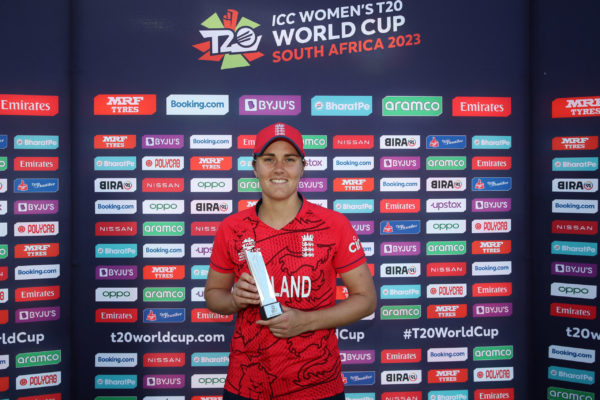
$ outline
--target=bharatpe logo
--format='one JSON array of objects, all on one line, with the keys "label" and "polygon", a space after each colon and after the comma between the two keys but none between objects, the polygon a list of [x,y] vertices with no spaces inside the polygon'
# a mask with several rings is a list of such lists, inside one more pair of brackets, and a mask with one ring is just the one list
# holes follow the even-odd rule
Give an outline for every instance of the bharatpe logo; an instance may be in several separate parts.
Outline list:
[{"label": "bharatpe logo", "polygon": [[599,161],[598,157],[573,157],[571,158],[554,158],[552,161],[552,171],[594,171],[598,170],[599,165]]},{"label": "bharatpe logo", "polygon": [[581,384],[592,385],[595,383],[595,372],[587,370],[561,367],[555,366],[548,366],[548,379],[556,380]]},{"label": "bharatpe logo", "polygon": [[371,115],[373,107],[372,106],[372,96],[314,96],[311,100],[311,115],[316,116],[366,116]]},{"label": "bharatpe logo", "polygon": [[443,111],[441,96],[430,97],[418,96],[385,96],[382,101],[382,116],[413,116],[436,117],[441,115]]},{"label": "bharatpe logo", "polygon": [[200,24],[205,28],[199,31],[202,37],[207,40],[192,46],[204,53],[198,60],[205,61],[221,62],[221,70],[250,66],[251,62],[265,55],[258,51],[257,52],[262,36],[255,33],[255,29],[261,25],[244,17],[240,18],[238,11],[229,8],[221,20],[216,12]]}]

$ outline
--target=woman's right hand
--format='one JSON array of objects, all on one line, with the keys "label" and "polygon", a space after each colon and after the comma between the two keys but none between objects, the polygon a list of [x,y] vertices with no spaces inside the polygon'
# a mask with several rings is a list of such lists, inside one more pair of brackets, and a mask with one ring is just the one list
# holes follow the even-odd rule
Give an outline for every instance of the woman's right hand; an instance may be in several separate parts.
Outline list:
[{"label": "woman's right hand", "polygon": [[233,304],[239,310],[244,309],[251,305],[260,305],[260,299],[254,279],[248,272],[244,272],[234,284],[231,291]]}]

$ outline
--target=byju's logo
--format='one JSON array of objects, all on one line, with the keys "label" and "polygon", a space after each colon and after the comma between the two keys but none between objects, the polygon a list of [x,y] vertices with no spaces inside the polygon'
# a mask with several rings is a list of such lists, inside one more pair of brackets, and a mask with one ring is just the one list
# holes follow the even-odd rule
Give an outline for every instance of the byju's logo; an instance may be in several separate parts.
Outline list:
[{"label": "byju's logo", "polygon": [[203,61],[208,61],[221,62],[221,69],[227,69],[250,66],[250,62],[265,55],[257,50],[263,35],[257,35],[254,30],[259,24],[246,18],[242,18],[238,20],[239,15],[238,11],[229,8],[221,20],[216,12],[214,13],[201,24],[205,28],[199,31],[203,38],[207,40],[192,46],[204,53],[199,59]]}]

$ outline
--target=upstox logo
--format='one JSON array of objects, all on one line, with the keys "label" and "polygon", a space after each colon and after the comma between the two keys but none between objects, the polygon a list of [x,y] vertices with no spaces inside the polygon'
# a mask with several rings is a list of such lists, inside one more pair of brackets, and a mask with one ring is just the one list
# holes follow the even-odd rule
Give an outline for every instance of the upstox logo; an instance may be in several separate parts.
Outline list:
[{"label": "upstox logo", "polygon": [[205,61],[221,62],[221,70],[250,66],[250,62],[263,56],[264,54],[257,50],[263,35],[256,35],[255,29],[261,25],[245,17],[239,18],[239,12],[229,8],[221,20],[216,12],[201,23],[204,28],[199,31],[202,38],[207,40],[192,46],[204,53],[198,60]]},{"label": "upstox logo", "polygon": [[430,97],[424,96],[385,96],[382,101],[382,116],[415,116],[436,117],[442,114],[443,110],[442,103],[442,96],[436,96]]}]

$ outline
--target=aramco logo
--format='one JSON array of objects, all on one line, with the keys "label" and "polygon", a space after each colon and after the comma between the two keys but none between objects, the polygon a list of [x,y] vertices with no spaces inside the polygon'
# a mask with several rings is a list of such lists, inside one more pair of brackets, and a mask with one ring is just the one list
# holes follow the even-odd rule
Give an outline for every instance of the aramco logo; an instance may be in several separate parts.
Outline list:
[{"label": "aramco logo", "polygon": [[249,66],[251,62],[265,55],[257,50],[262,37],[261,35],[256,35],[254,29],[261,25],[244,17],[240,18],[237,10],[228,9],[226,13],[221,20],[216,12],[214,13],[201,24],[205,28],[199,31],[203,38],[207,40],[193,46],[204,53],[198,60],[207,61],[221,62],[221,70]]}]

